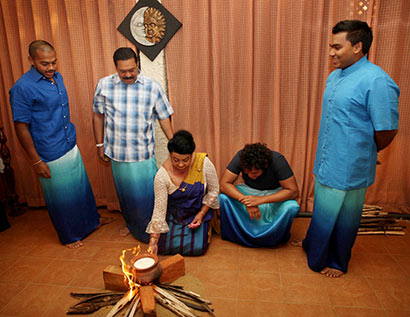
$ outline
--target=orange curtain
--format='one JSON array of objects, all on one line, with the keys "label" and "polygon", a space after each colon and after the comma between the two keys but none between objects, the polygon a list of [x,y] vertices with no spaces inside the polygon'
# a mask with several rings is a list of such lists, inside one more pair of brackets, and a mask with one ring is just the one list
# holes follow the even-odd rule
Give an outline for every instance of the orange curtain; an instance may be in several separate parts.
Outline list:
[{"label": "orange curtain", "polygon": [[[198,0],[192,1],[162,0],[163,5],[184,24],[166,47],[166,57],[169,97],[175,111],[175,129],[188,129],[193,133],[199,150],[208,152],[220,175],[235,152],[246,143],[259,141],[284,154],[293,168],[301,193],[299,200],[303,211],[312,211],[313,195],[313,166],[320,120],[321,102],[326,77],[332,69],[328,56],[328,46],[332,26],[340,20],[353,18],[367,21],[373,29],[375,38],[369,58],[388,72],[401,88],[399,133],[391,146],[380,154],[381,165],[377,167],[376,183],[369,188],[366,203],[389,207],[394,211],[410,211],[409,167],[406,160],[409,156],[410,82],[410,58],[407,52],[410,39],[410,3],[406,0],[225,0]],[[115,71],[112,59],[113,50],[121,46],[132,46],[116,29],[135,4],[135,0],[0,0],[0,103],[0,122],[4,127],[12,157],[12,163],[16,176],[17,191],[21,201],[36,206],[44,204],[41,189],[29,163],[15,135],[8,98],[8,91],[13,84],[29,67],[27,56],[28,43],[36,39],[43,39],[52,43],[56,48],[60,71],[63,75],[69,95],[72,120],[77,127],[77,140],[98,204],[118,208],[110,167],[97,160],[91,122],[93,93],[97,80]]]},{"label": "orange curtain", "polygon": [[344,19],[360,19],[369,22],[375,34],[375,42],[369,58],[388,72],[401,88],[400,107],[400,131],[390,148],[380,154],[381,165],[377,167],[376,183],[368,189],[367,203],[387,206],[396,211],[410,211],[410,190],[408,178],[409,172],[407,161],[410,147],[403,145],[409,141],[410,96],[409,85],[410,73],[408,47],[410,36],[410,4],[407,0],[357,1],[297,0],[275,1],[263,0],[235,1],[183,1],[163,0],[164,5],[179,18],[184,25],[166,49],[168,82],[170,98],[176,110],[175,120],[177,128],[187,128],[193,132],[202,150],[207,150],[221,174],[236,151],[247,143],[260,141],[285,155],[294,170],[301,193],[299,201],[303,211],[311,211],[313,200],[313,168],[321,111],[321,100],[327,75],[332,71],[327,51],[333,25]]}]

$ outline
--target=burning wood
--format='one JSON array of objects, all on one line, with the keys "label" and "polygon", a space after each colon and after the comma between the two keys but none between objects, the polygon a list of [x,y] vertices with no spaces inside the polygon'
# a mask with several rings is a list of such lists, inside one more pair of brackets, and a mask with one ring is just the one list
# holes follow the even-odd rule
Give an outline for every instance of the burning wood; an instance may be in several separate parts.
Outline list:
[{"label": "burning wood", "polygon": [[114,305],[106,317],[111,317],[121,312],[121,316],[130,317],[134,316],[138,309],[142,308],[144,315],[155,316],[155,301],[166,308],[172,311],[179,316],[186,317],[193,317],[197,316],[192,309],[207,312],[214,316],[210,301],[203,299],[197,294],[191,291],[184,290],[183,287],[161,283],[164,282],[169,283],[185,274],[185,267],[183,257],[178,255],[168,258],[160,263],[155,255],[144,253],[140,254],[140,246],[132,249],[123,250],[120,257],[121,263],[121,267],[120,271],[116,266],[109,266],[104,270],[103,275],[106,288],[117,290],[124,290],[124,292],[108,292],[89,294],[70,293],[77,298],[85,298],[68,309],[67,314],[89,314],[105,306]]},{"label": "burning wood", "polygon": [[404,229],[407,227],[398,224],[398,220],[390,216],[388,212],[384,212],[381,207],[373,205],[364,205],[363,208],[362,217],[358,232],[358,235],[405,235]]}]

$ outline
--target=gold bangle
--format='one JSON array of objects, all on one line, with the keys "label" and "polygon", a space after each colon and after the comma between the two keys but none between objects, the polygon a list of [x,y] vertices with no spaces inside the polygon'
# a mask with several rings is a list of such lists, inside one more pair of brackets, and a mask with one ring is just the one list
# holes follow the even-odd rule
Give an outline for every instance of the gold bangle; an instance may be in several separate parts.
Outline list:
[{"label": "gold bangle", "polygon": [[32,164],[33,166],[37,165],[42,162],[41,158],[40,160]]}]

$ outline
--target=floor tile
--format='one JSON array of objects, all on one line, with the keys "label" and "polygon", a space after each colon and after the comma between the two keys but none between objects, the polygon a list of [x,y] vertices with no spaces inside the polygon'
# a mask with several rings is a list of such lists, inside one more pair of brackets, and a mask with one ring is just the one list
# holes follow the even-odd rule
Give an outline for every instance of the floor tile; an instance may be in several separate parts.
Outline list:
[{"label": "floor tile", "polygon": [[295,317],[293,316],[302,317],[325,317],[336,316],[334,309],[330,306],[317,305],[301,304],[285,304],[285,316],[290,317]]},{"label": "floor tile", "polygon": [[397,278],[401,279],[403,278],[407,278],[407,274],[401,267],[393,258],[390,254],[355,254],[354,256],[360,265],[364,276],[370,278],[374,277],[383,278]]},{"label": "floor tile", "polygon": [[323,280],[325,284],[331,301],[334,306],[348,306],[368,308],[382,308],[382,306],[378,299],[376,295],[365,278],[360,278],[356,277],[352,278],[347,275],[337,279],[325,278],[325,276]]},{"label": "floor tile", "polygon": [[256,272],[250,272],[240,271],[238,277],[238,299],[258,300],[265,301],[283,301],[283,293],[281,285],[280,277],[280,273]]},{"label": "floor tile", "polygon": [[338,317],[361,317],[365,316],[378,317],[385,317],[387,313],[383,310],[385,309],[367,308],[347,307],[335,307],[335,310]]},{"label": "floor tile", "polygon": [[15,264],[4,271],[0,273],[0,281],[21,282],[32,282],[36,277],[38,275],[46,268],[50,261],[50,259],[43,258],[37,257],[25,256],[18,260]]},{"label": "floor tile", "polygon": [[225,299],[236,299],[238,291],[238,271],[221,270],[217,270],[205,269],[201,268],[197,273],[195,277],[197,277],[203,284],[205,288],[205,297],[211,297]]},{"label": "floor tile", "polygon": [[55,302],[65,289],[65,286],[29,284],[9,302],[1,312],[3,314],[13,316],[42,316],[47,310],[50,305]]},{"label": "floor tile", "polygon": [[390,279],[372,278],[368,278],[368,282],[375,292],[377,297],[386,309],[393,310],[410,310],[410,280],[406,279]]},{"label": "floor tile", "polygon": [[13,298],[17,295],[26,287],[27,283],[21,282],[0,282],[0,314],[2,310],[11,300]]},{"label": "floor tile", "polygon": [[51,284],[58,285],[68,285],[79,273],[86,264],[86,262],[79,261],[57,260],[52,260],[44,270],[32,280],[35,283]]},{"label": "floor tile", "polygon": [[275,302],[264,301],[252,300],[253,301],[247,300],[238,300],[237,305],[237,315],[235,316],[242,317],[268,317],[285,316],[285,303]]},{"label": "floor tile", "polygon": [[260,248],[240,248],[239,251],[239,270],[243,271],[252,272],[262,272],[279,273],[279,266],[276,254],[274,249]]},{"label": "floor tile", "polygon": [[314,275],[310,274],[284,273],[281,276],[281,280],[284,296],[284,302],[288,303],[305,304],[310,304],[331,305],[331,303],[324,284],[323,277],[319,274]]}]

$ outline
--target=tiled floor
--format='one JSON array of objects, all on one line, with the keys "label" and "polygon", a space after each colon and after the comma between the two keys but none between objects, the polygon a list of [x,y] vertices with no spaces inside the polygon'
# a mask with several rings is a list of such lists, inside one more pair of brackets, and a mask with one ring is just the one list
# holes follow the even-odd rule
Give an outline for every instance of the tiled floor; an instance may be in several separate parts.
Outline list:
[{"label": "tiled floor", "polygon": [[[252,249],[239,246],[223,240],[215,234],[210,248],[204,257],[185,257],[186,272],[200,280],[204,290],[204,297],[212,300],[216,316],[220,317],[227,316],[298,316],[410,316],[410,235],[400,236],[359,236],[355,245],[348,274],[338,279],[327,278],[308,269],[303,249],[286,245],[275,249]],[[67,309],[78,301],[69,296],[69,292],[96,292],[104,289],[102,271],[107,265],[116,264],[122,249],[134,247],[137,242],[132,236],[120,237],[118,232],[124,225],[122,215],[101,210],[101,214],[116,217],[116,221],[100,228],[84,240],[85,246],[73,251],[60,245],[45,209],[30,209],[24,215],[9,219],[13,227],[0,234],[0,316],[64,316]],[[296,218],[292,227],[292,238],[304,237],[310,218]],[[100,316],[101,312],[92,316]]]}]

